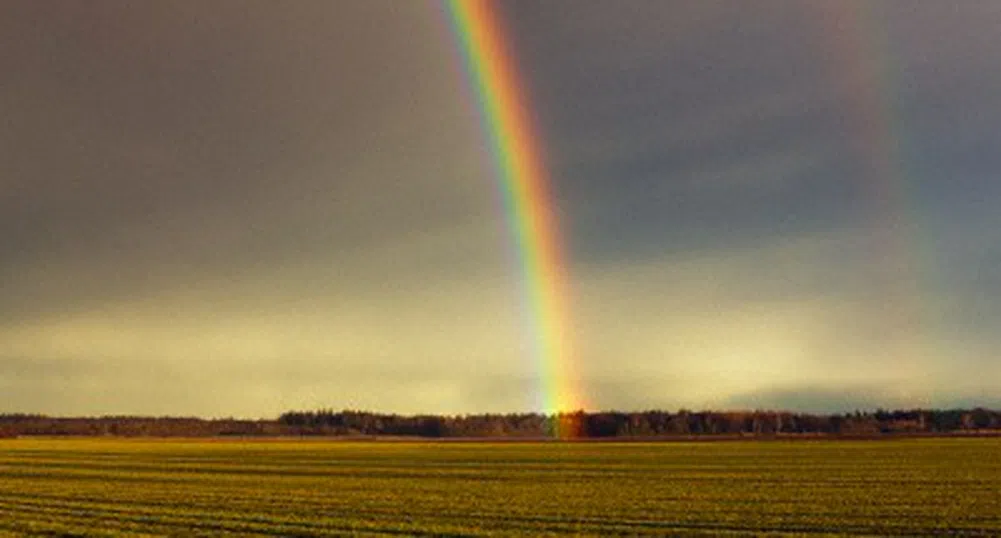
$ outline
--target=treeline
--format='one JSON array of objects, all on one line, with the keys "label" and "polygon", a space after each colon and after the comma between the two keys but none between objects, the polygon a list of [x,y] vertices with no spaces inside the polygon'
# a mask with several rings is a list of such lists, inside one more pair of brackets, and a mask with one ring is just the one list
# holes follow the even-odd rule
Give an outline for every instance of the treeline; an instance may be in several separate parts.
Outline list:
[{"label": "treeline", "polygon": [[1001,432],[1001,411],[976,409],[875,411],[825,415],[774,411],[705,411],[583,412],[548,414],[402,415],[345,410],[288,411],[275,420],[205,419],[190,417],[143,417],[139,416],[59,417],[25,414],[0,414],[0,437],[31,436],[217,437],[228,436],[388,436],[442,438],[662,438],[700,436],[871,436],[887,434],[933,434]]},{"label": "treeline", "polygon": [[977,408],[970,410],[909,410],[862,412],[826,415],[768,411],[703,411],[587,412],[552,414],[489,414],[452,416],[424,415],[410,416],[349,411],[335,412],[330,410],[286,412],[277,421],[301,434],[328,435],[367,435],[445,437],[536,437],[621,438],[678,437],[712,435],[750,436],[823,434],[860,436],[901,433],[939,433],[1001,431],[1001,411]]},{"label": "treeline", "polygon": [[208,419],[193,417],[104,416],[98,417],[52,417],[35,414],[0,414],[0,437],[25,435],[30,436],[111,436],[134,437],[206,437],[229,436],[277,436],[291,434],[290,430],[274,420]]}]

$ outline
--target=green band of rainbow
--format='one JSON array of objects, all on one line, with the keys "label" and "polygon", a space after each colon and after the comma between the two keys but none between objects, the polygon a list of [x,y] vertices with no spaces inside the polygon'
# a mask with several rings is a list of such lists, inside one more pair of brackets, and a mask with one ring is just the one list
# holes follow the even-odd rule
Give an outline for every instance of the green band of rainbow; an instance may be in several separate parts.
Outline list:
[{"label": "green band of rainbow", "polygon": [[574,387],[573,350],[569,326],[568,276],[548,179],[518,73],[511,52],[506,46],[501,18],[494,11],[497,4],[488,0],[445,0],[453,30],[460,44],[467,75],[476,94],[486,134],[497,169],[498,184],[521,267],[535,362],[539,365],[545,411],[558,412],[578,409],[582,404]]}]

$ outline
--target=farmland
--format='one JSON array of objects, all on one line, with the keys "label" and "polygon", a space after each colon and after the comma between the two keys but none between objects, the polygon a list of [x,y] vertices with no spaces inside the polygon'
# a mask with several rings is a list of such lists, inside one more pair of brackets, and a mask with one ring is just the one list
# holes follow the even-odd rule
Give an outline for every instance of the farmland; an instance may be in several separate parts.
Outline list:
[{"label": "farmland", "polygon": [[12,439],[0,441],[0,535],[250,535],[315,536],[338,534],[367,535],[537,535],[541,534],[628,535],[690,535],[825,534],[916,535],[939,534],[981,536],[1001,534],[1001,438],[867,440],[632,443],[484,443],[463,442],[231,441],[88,439]]}]

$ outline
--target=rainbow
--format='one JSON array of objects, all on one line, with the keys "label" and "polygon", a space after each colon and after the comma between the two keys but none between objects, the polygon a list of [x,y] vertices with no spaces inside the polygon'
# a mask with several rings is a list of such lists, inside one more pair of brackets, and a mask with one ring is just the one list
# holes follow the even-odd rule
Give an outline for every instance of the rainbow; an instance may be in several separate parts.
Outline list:
[{"label": "rainbow", "polygon": [[[453,32],[459,44],[467,78],[477,98],[479,112],[496,170],[496,177],[523,278],[523,289],[534,362],[539,365],[543,411],[557,413],[580,409],[584,406],[575,384],[574,353],[571,331],[568,275],[558,221],[542,156],[542,148],[530,115],[528,103],[497,7],[499,3],[486,0],[445,0]],[[569,432],[561,431],[559,435],[566,436]]]}]

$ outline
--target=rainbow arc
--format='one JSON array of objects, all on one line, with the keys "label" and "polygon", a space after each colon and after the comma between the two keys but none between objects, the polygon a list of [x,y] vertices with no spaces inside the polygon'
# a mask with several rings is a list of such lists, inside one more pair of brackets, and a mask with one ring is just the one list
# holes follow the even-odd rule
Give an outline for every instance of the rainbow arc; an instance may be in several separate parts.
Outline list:
[{"label": "rainbow arc", "polygon": [[[460,44],[468,79],[476,96],[487,143],[495,165],[496,181],[519,260],[534,362],[539,365],[544,410],[553,413],[566,413],[583,408],[583,403],[575,383],[573,338],[571,332],[569,276],[550,180],[542,158],[543,148],[532,120],[529,103],[505,31],[502,18],[496,11],[500,3],[486,0],[447,0],[446,4],[454,32]],[[575,428],[564,425],[557,434],[562,437],[571,436]]]}]

